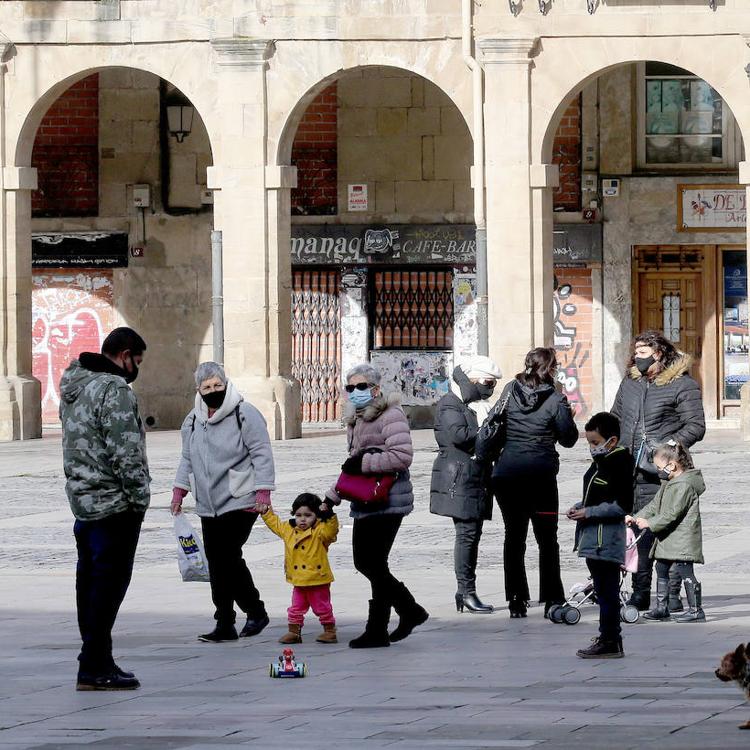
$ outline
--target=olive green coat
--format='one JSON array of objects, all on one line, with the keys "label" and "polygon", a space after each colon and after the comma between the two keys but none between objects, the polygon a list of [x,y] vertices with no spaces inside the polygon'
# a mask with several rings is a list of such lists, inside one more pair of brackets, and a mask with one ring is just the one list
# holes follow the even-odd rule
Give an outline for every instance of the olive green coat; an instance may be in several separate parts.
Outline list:
[{"label": "olive green coat", "polygon": [[701,518],[700,514],[699,497],[705,490],[705,484],[700,470],[691,469],[667,482],[663,482],[654,499],[636,515],[649,521],[649,526],[656,538],[650,555],[657,559],[703,563]]}]

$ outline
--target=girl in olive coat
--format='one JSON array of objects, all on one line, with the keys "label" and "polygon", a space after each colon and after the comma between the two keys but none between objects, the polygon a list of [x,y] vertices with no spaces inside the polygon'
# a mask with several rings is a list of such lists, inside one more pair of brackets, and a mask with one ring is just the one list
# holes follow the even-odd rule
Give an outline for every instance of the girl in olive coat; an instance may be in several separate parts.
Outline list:
[{"label": "girl in olive coat", "polygon": [[[700,470],[695,469],[690,454],[679,442],[671,440],[655,448],[653,462],[663,483],[652,502],[642,509],[634,520],[639,529],[650,529],[656,538],[650,555],[656,560],[657,582],[657,606],[643,616],[649,620],[666,620],[673,619],[678,622],[693,622],[706,621],[702,606],[702,594],[701,585],[695,577],[693,564],[704,562],[702,547],[702,529],[699,502],[699,497],[705,490],[705,484]],[[670,575],[676,573],[684,584],[690,610],[672,619],[668,606],[669,583]]]}]

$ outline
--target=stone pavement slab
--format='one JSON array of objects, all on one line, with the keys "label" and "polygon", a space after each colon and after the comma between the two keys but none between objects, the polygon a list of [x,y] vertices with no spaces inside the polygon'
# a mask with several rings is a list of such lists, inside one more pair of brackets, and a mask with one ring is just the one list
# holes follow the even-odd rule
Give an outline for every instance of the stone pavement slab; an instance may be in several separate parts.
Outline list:
[{"label": "stone pavement slab", "polygon": [[[624,627],[626,658],[618,661],[581,661],[574,652],[596,634],[597,608],[588,606],[578,626],[551,625],[534,606],[525,620],[510,620],[505,609],[485,617],[457,613],[453,604],[452,523],[428,513],[428,487],[434,448],[431,432],[415,432],[416,510],[404,523],[392,556],[392,566],[430,611],[431,619],[410,638],[385,650],[351,651],[345,642],[361,631],[368,598],[367,582],[351,568],[351,521],[340,512],[343,528],[331,555],[336,579],[332,592],[342,643],[329,647],[313,642],[320,626],[309,618],[296,654],[310,666],[306,680],[270,680],[267,665],[278,656],[290,591],[283,577],[283,546],[259,523],[244,550],[271,614],[272,624],[256,638],[220,645],[199,643],[195,636],[210,626],[212,613],[207,585],[179,581],[168,509],[179,439],[175,432],[148,435],[155,494],[140,543],[133,581],[114,634],[117,661],[136,671],[144,687],[133,693],[78,693],[73,690],[78,643],[74,603],[75,552],[71,519],[64,496],[59,438],[0,446],[0,628],[0,750],[98,748],[216,750],[295,747],[357,750],[375,748],[636,748],[654,744],[661,748],[748,748],[750,735],[735,728],[750,717],[750,707],[735,686],[722,684],[712,675],[722,653],[750,639],[750,586],[747,581],[750,496],[750,456],[735,432],[714,432],[695,452],[696,463],[704,470],[708,489],[702,501],[707,564],[700,569],[709,621],[702,625],[642,623]],[[274,444],[280,482],[273,503],[281,513],[300,490],[323,491],[337,474],[345,448],[343,435],[330,435]],[[502,605],[502,521],[487,522],[480,552],[479,590],[484,599]],[[579,499],[587,457],[584,445],[563,453],[560,488],[562,509]],[[586,578],[585,566],[572,552],[573,525],[561,518],[560,538],[565,586]],[[538,570],[535,544],[530,537],[527,561],[533,590]]]}]

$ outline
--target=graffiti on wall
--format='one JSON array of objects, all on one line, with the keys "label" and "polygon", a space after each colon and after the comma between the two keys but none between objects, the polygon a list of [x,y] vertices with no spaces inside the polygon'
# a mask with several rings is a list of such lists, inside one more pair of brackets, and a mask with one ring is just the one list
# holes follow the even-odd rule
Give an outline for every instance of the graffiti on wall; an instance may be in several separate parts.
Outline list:
[{"label": "graffiti on wall", "polygon": [[402,403],[409,406],[424,405],[432,405],[448,392],[449,384],[449,377],[453,356],[452,352],[396,351],[372,351],[371,356],[371,364],[382,373],[382,385],[384,392],[389,393],[394,391],[402,393]]},{"label": "graffiti on wall", "polygon": [[32,276],[32,332],[33,374],[41,383],[42,416],[44,425],[58,423],[59,395],[59,380],[71,360],[84,351],[98,352],[105,336],[114,326],[112,275],[102,271],[74,272],[36,271]]},{"label": "graffiti on wall", "polygon": [[592,299],[591,294],[591,269],[557,269],[554,280],[553,317],[554,331],[554,346],[558,353],[559,368],[558,378],[569,401],[578,404],[577,418],[582,419],[589,414],[591,407],[591,391],[593,383],[591,352]]}]

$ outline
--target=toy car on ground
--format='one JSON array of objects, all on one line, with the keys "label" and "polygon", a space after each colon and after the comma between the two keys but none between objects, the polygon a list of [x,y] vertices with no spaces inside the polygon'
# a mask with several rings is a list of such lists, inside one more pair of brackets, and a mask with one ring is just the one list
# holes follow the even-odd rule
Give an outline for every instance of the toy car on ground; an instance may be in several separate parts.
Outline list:
[{"label": "toy car on ground", "polygon": [[269,676],[275,678],[301,678],[307,676],[307,671],[306,664],[296,662],[293,649],[289,648],[285,648],[276,663],[271,663],[269,667]]}]

